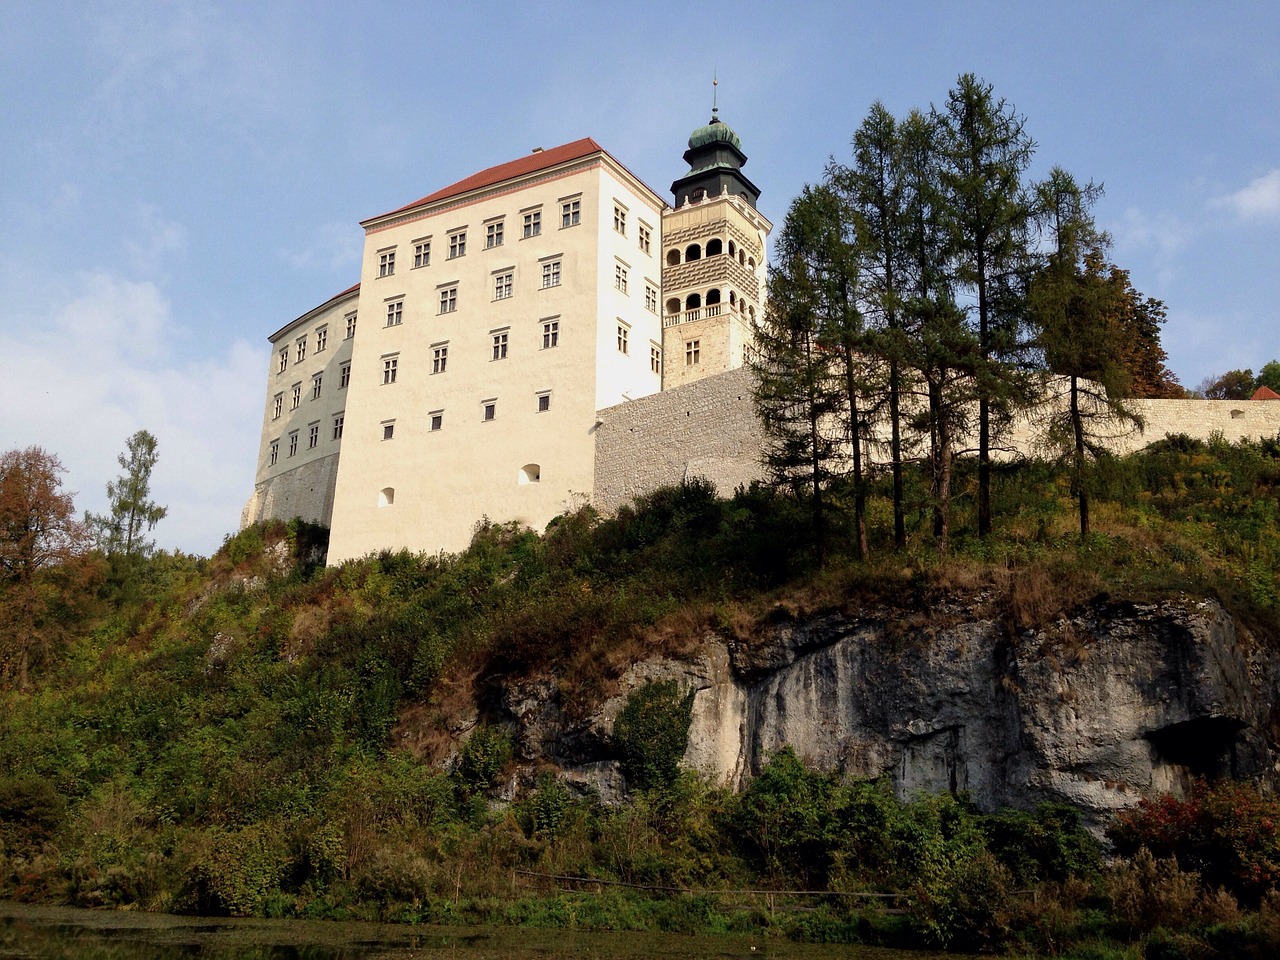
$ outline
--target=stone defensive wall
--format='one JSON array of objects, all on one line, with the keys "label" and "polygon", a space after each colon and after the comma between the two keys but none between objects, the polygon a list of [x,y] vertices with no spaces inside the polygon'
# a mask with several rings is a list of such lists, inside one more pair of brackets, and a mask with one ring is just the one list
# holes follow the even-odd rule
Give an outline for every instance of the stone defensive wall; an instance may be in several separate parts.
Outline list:
[{"label": "stone defensive wall", "polygon": [[242,512],[241,528],[267,519],[300,517],[304,520],[329,526],[331,522],[339,459],[338,452],[306,463],[257,484],[253,493]]},{"label": "stone defensive wall", "polygon": [[643,493],[699,476],[713,482],[720,496],[731,496],[737,487],[765,477],[759,461],[765,437],[752,400],[754,379],[749,368],[741,368],[598,411],[597,416],[593,505],[602,512],[611,513]]},{"label": "stone defensive wall", "polygon": [[[699,476],[712,481],[721,497],[766,476],[759,459],[766,439],[753,402],[754,376],[744,367],[597,412],[594,505],[606,514],[656,488]],[[1217,435],[1230,442],[1280,436],[1280,401],[1188,400],[1131,400],[1125,406],[1144,422],[1141,430],[1132,422],[1102,420],[1091,423],[1090,429],[1117,454],[1127,454],[1176,433],[1207,441]],[[1017,418],[996,440],[993,456],[1000,459],[1044,454],[1045,422],[1052,409],[1065,410],[1065,397],[1060,393],[1038,410]],[[887,444],[887,425],[881,442],[869,444],[865,454],[871,461],[884,461]],[[960,438],[958,448],[967,447],[974,438]]]}]

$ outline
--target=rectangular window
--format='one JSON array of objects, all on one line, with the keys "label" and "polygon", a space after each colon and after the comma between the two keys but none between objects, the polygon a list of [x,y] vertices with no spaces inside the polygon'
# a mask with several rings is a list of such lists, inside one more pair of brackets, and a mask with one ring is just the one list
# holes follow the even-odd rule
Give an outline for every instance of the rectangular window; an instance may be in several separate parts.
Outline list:
[{"label": "rectangular window", "polygon": [[629,328],[623,324],[617,325],[617,347],[618,351],[624,354],[629,354]]},{"label": "rectangular window", "polygon": [[283,406],[283,393],[277,393],[273,399],[273,419],[281,417]]},{"label": "rectangular window", "polygon": [[685,346],[686,366],[691,366],[699,364],[700,360],[700,340],[697,339],[686,342]]},{"label": "rectangular window", "polygon": [[395,425],[394,421],[386,421],[381,424],[382,430],[382,439],[385,441],[390,440],[394,438],[394,431]]},{"label": "rectangular window", "polygon": [[651,371],[656,374],[661,374],[661,351],[659,347],[651,344],[650,356],[651,362]]},{"label": "rectangular window", "polygon": [[269,462],[269,466],[275,466],[278,460],[279,448],[279,440],[274,440],[270,442]]},{"label": "rectangular window", "polygon": [[496,419],[496,399],[483,401],[482,408],[482,419],[487,422]]},{"label": "rectangular window", "polygon": [[345,317],[346,325],[346,338],[349,339],[354,337],[356,330],[357,315],[353,313]]},{"label": "rectangular window", "polygon": [[494,300],[512,297],[513,285],[513,273],[508,272],[494,275]]},{"label": "rectangular window", "polygon": [[327,328],[322,328],[316,331],[316,342],[315,353],[323,352],[326,348],[327,344]]},{"label": "rectangular window", "polygon": [[486,230],[485,245],[486,249],[497,247],[503,245],[504,233],[504,222],[500,220],[486,225]]},{"label": "rectangular window", "polygon": [[333,418],[332,439],[335,441],[341,440],[343,435],[344,421],[344,415],[339,415]]},{"label": "rectangular window", "polygon": [[287,369],[289,360],[289,348],[286,346],[280,350],[278,357],[277,373],[283,372]]},{"label": "rectangular window", "polygon": [[500,332],[492,334],[492,360],[498,360],[507,358],[509,333],[505,332]]},{"label": "rectangular window", "polygon": [[339,389],[345,389],[348,385],[350,380],[351,364],[349,361],[340,366],[340,378]]},{"label": "rectangular window", "polygon": [[307,341],[305,337],[300,339],[296,343],[296,362],[300,363],[304,361],[306,354],[306,349]]},{"label": "rectangular window", "polygon": [[432,374],[440,374],[445,373],[447,369],[448,353],[448,344],[441,344],[433,347],[432,370]]},{"label": "rectangular window", "polygon": [[414,269],[428,266],[430,261],[431,243],[429,239],[425,239],[414,242]]},{"label": "rectangular window", "polygon": [[658,294],[656,288],[646,282],[645,291],[645,305],[647,310],[656,314],[658,309]]},{"label": "rectangular window", "polygon": [[393,275],[395,266],[395,250],[392,249],[379,252],[379,277],[384,277]]},{"label": "rectangular window", "polygon": [[644,254],[649,254],[651,247],[651,232],[649,227],[642,223],[638,227],[639,248]]},{"label": "rectangular window", "polygon": [[439,411],[434,411],[429,414],[431,431],[438,431],[442,429],[443,421],[443,410],[437,410]]},{"label": "rectangular window", "polygon": [[319,423],[316,423],[309,425],[309,430],[308,449],[313,449],[318,445],[320,428]]},{"label": "rectangular window", "polygon": [[615,204],[613,216],[613,223],[615,231],[623,235],[626,233],[626,221],[627,211],[619,205]]},{"label": "rectangular window", "polygon": [[383,359],[383,384],[392,384],[396,382],[398,369],[398,357],[389,357]]},{"label": "rectangular window", "polygon": [[439,312],[442,314],[456,311],[457,305],[457,286],[452,286],[440,289],[440,308]]},{"label": "rectangular window", "polygon": [[540,235],[541,231],[541,210],[525,213],[523,216],[523,238],[531,238]]},{"label": "rectangular window", "polygon": [[314,400],[319,399],[321,395],[322,383],[322,375],[318,374],[313,376],[311,392],[311,399]]},{"label": "rectangular window", "polygon": [[542,349],[549,349],[558,346],[559,320],[551,320],[542,322]]},{"label": "rectangular window", "polygon": [[296,455],[298,446],[298,431],[292,431],[289,436],[289,449],[288,456],[292,457]]},{"label": "rectangular window", "polygon": [[566,228],[580,224],[580,200],[574,200],[563,202],[561,206],[562,228]]},{"label": "rectangular window", "polygon": [[620,264],[615,264],[615,287],[622,293],[627,293],[628,277],[628,273],[627,268]]},{"label": "rectangular window", "polygon": [[291,397],[291,404],[290,409],[295,410],[299,408],[301,397],[301,383],[297,383],[292,386]]},{"label": "rectangular window", "polygon": [[452,259],[464,256],[466,249],[466,231],[461,231],[449,235],[449,259]]},{"label": "rectangular window", "polygon": [[551,402],[551,393],[548,391],[537,394],[537,412],[542,412],[549,411]]},{"label": "rectangular window", "polygon": [[402,321],[402,311],[403,301],[398,300],[387,304],[387,313],[386,326],[393,326],[400,325]]},{"label": "rectangular window", "polygon": [[560,259],[542,263],[542,288],[548,288],[560,285],[561,277],[561,263]]}]

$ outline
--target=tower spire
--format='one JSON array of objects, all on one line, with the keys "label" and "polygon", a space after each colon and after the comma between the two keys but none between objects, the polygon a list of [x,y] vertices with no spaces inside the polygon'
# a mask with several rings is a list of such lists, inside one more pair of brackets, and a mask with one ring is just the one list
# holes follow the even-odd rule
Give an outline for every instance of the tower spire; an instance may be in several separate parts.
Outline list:
[{"label": "tower spire", "polygon": [[719,122],[718,119],[718,69],[713,68],[713,106],[711,123]]}]

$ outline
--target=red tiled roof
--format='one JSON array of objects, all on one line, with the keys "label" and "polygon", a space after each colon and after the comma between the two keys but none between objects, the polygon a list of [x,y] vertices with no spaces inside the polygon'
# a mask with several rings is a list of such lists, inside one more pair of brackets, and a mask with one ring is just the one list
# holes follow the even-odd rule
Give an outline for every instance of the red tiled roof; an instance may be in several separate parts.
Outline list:
[{"label": "red tiled roof", "polygon": [[584,138],[564,145],[526,155],[515,160],[488,168],[411,203],[371,219],[393,215],[421,205],[438,201],[525,175],[566,162],[582,158],[597,152],[603,152],[603,148],[591,138]]},{"label": "red tiled roof", "polygon": [[1280,395],[1269,387],[1264,385],[1259,387],[1251,397],[1250,400],[1280,400]]}]

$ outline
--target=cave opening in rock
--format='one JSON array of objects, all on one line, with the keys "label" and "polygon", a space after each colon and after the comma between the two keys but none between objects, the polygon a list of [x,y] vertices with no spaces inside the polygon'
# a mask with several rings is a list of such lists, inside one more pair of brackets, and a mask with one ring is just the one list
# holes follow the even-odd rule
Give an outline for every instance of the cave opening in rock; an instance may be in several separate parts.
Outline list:
[{"label": "cave opening in rock", "polygon": [[1152,743],[1161,759],[1169,763],[1185,767],[1194,776],[1213,778],[1236,776],[1236,754],[1237,736],[1247,725],[1237,717],[1210,716],[1193,718],[1149,732],[1146,737]]}]

